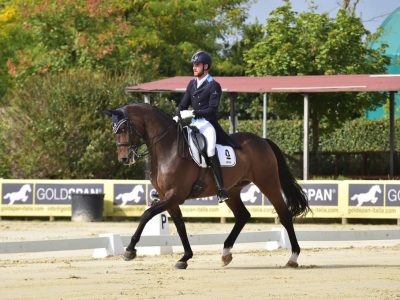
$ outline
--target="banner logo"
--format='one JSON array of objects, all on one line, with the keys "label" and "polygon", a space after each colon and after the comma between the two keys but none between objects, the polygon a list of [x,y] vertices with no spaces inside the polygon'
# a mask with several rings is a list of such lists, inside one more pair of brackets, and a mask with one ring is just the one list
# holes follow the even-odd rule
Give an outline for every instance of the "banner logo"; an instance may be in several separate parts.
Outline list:
[{"label": "banner logo", "polygon": [[144,205],[146,201],[145,189],[143,184],[115,184],[114,187],[114,204],[117,205],[123,206],[132,205]]},{"label": "banner logo", "polygon": [[244,204],[253,205],[261,205],[262,203],[262,194],[257,186],[253,184],[250,184],[245,187],[244,187],[240,193],[240,197]]},{"label": "banner logo", "polygon": [[373,185],[369,184],[349,184],[349,206],[383,206],[383,197],[384,195],[383,190],[383,184],[377,184]]},{"label": "banner logo", "polygon": [[338,206],[338,184],[301,184],[301,186],[308,198],[310,205],[321,206]]},{"label": "banner logo", "polygon": [[3,188],[2,189],[3,193],[2,198],[2,204],[14,205],[19,204],[31,204],[33,203],[32,198],[32,185],[30,184],[3,184]]},{"label": "banner logo", "polygon": [[36,184],[35,203],[48,205],[49,204],[71,204],[71,194],[103,194],[103,184],[41,184]]}]

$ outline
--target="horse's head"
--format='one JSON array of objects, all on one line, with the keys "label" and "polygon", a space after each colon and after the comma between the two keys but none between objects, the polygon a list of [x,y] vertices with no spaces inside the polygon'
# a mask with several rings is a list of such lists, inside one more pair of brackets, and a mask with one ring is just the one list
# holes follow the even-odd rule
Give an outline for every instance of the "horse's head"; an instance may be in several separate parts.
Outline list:
[{"label": "horse's head", "polygon": [[104,110],[103,112],[112,118],[112,122],[113,130],[116,136],[116,144],[117,148],[118,160],[123,163],[130,165],[135,163],[136,159],[140,156],[138,153],[138,149],[141,145],[142,136],[137,130],[130,119],[126,109],[124,107],[114,110]]},{"label": "horse's head", "polygon": [[373,186],[374,190],[375,191],[379,193],[379,194],[382,193],[380,185],[375,185]]}]

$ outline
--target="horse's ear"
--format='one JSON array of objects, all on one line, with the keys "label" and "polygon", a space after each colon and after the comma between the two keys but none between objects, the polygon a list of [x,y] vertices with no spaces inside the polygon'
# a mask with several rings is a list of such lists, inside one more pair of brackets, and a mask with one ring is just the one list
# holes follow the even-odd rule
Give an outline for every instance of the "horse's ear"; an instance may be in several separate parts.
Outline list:
[{"label": "horse's ear", "polygon": [[112,117],[113,113],[113,111],[111,110],[106,109],[101,111],[103,112],[103,113],[110,117]]},{"label": "horse's ear", "polygon": [[114,110],[105,109],[105,110],[101,111],[108,116],[112,117],[113,116],[118,116],[120,118],[124,118],[124,112],[119,109]]}]

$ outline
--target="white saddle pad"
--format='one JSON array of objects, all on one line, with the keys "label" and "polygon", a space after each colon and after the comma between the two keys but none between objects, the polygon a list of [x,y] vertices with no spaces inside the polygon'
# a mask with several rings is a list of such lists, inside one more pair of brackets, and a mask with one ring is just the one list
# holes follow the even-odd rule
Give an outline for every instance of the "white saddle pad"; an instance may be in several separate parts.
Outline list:
[{"label": "white saddle pad", "polygon": [[[218,144],[216,146],[216,152],[218,155],[219,160],[221,165],[221,167],[231,167],[235,166],[236,162],[236,156],[234,150],[231,146],[226,146]],[[191,137],[191,131],[190,127],[186,127],[188,131],[188,137],[190,154],[197,165],[203,168],[207,168],[207,165],[204,156],[200,155],[200,154],[193,141]]]}]

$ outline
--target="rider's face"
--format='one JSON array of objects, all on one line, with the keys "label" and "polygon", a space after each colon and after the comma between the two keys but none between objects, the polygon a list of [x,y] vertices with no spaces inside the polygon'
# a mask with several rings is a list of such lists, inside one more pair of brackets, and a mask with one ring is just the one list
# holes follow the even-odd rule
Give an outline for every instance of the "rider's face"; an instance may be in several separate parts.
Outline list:
[{"label": "rider's face", "polygon": [[193,73],[195,77],[202,77],[204,74],[204,70],[205,72],[204,67],[205,65],[202,63],[194,63],[193,66]]}]

